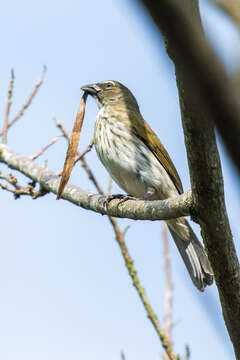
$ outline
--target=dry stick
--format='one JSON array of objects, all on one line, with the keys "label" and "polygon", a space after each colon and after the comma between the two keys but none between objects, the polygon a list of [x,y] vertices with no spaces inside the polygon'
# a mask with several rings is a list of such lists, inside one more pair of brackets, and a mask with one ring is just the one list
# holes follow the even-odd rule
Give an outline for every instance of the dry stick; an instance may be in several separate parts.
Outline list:
[{"label": "dry stick", "polygon": [[[84,158],[85,157],[80,156],[80,153],[79,155],[79,161],[81,161],[81,164],[82,166],[88,174],[90,180],[92,181],[96,188],[99,194],[104,194],[95,177],[93,173],[89,168]],[[63,127],[61,123],[57,122],[56,121],[56,125],[62,133],[63,136],[67,141],[69,144],[70,139],[68,134],[66,130]],[[83,153],[87,153],[86,149]],[[88,149],[90,145],[89,145],[87,149]]]},{"label": "dry stick", "polygon": [[33,160],[34,160],[44,153],[48,148],[54,144],[59,140],[60,136],[56,136],[56,137],[52,139],[49,143],[40,149],[37,153],[30,157],[32,161]]},{"label": "dry stick", "polygon": [[[124,237],[126,230],[122,232],[118,226],[117,222],[114,217],[108,216],[110,222],[115,232],[116,240],[120,247],[122,255],[123,255],[127,269],[140,298],[150,320],[151,321],[156,332],[159,337],[163,347],[165,350],[170,360],[178,360],[178,358],[173,352],[171,344],[168,339],[164,331],[161,327],[158,319],[155,313],[154,313],[143,288],[141,285],[134,267],[134,263],[129,253],[124,240]],[[88,174],[90,179],[94,184],[96,188],[100,194],[104,194],[95,177],[90,169],[87,164],[84,158],[82,158],[81,161],[84,168]],[[69,137],[66,131],[61,124],[57,123],[57,126],[61,131],[67,141],[69,141]]]},{"label": "dry stick", "polygon": [[83,121],[85,112],[85,106],[88,94],[88,93],[84,92],[77,115],[70,139],[66,157],[65,161],[62,175],[57,196],[57,199],[60,199],[62,193],[68,181],[71,174],[72,169],[75,163],[76,156],[79,143],[82,126]]},{"label": "dry stick", "polygon": [[9,118],[10,106],[11,108],[12,101],[12,97],[14,82],[14,72],[12,68],[11,72],[11,76],[9,88],[8,93],[8,99],[5,116],[5,120],[4,124],[3,131],[2,130],[3,136],[2,143],[5,144],[7,143],[7,130],[9,126],[9,121],[8,123]]},{"label": "dry stick", "polygon": [[[10,121],[8,123],[7,128],[9,128],[20,118],[21,118],[25,110],[30,106],[32,101],[34,97],[38,91],[40,86],[42,85],[46,71],[46,66],[44,66],[42,74],[39,80],[36,84],[34,88],[26,102],[20,109],[16,116]],[[0,136],[3,135],[3,131],[0,131]]]}]

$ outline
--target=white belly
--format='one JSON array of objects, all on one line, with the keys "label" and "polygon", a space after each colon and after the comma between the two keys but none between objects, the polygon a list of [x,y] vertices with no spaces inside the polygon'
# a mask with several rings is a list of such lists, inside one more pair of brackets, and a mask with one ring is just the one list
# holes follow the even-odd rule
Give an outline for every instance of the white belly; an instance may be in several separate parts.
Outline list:
[{"label": "white belly", "polygon": [[[123,123],[118,122],[114,119],[109,119],[105,122],[101,117],[101,122],[98,117],[95,124],[94,142],[97,153],[101,161],[115,182],[128,194],[138,198],[144,196],[149,188],[153,188],[155,192],[151,199],[163,199],[168,197],[177,195],[178,193],[172,181],[166,171],[158,160],[145,144],[125,128]],[[114,137],[114,129],[113,124],[118,127],[118,133],[121,139]],[[108,124],[111,120],[112,125]]]}]

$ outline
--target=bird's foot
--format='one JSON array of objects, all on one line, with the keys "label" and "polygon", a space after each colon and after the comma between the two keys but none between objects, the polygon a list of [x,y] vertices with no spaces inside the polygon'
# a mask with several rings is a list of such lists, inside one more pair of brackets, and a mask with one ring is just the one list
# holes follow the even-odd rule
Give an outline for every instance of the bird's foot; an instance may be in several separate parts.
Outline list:
[{"label": "bird's foot", "polygon": [[129,195],[117,194],[114,195],[110,195],[105,198],[103,202],[103,205],[105,209],[105,211],[107,211],[109,203],[113,200],[115,199],[119,199],[119,201],[117,205],[118,206],[128,200],[136,200],[138,199]]}]

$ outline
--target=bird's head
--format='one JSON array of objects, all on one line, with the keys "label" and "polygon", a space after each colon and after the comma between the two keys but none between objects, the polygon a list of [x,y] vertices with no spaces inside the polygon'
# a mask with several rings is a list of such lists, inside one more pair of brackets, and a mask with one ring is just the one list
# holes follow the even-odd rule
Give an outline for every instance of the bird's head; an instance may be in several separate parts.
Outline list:
[{"label": "bird's head", "polygon": [[86,85],[81,87],[82,90],[86,92],[90,95],[96,100],[100,109],[104,106],[120,106],[124,105],[126,107],[130,106],[134,108],[139,111],[138,105],[135,98],[128,88],[116,81],[110,80],[106,80],[108,81],[104,81],[94,84]]}]

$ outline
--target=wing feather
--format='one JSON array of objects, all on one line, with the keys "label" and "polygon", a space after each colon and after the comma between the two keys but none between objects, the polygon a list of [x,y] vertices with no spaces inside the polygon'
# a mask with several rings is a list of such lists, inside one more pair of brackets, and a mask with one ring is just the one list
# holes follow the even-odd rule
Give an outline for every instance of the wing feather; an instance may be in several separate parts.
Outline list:
[{"label": "wing feather", "polygon": [[168,153],[159,139],[148,124],[145,122],[140,113],[132,111],[128,115],[131,117],[132,130],[137,137],[143,141],[146,146],[150,149],[161,164],[165,169],[172,180],[177,189],[179,194],[183,193],[183,189],[181,181],[176,169]]}]

